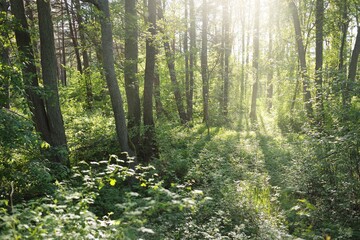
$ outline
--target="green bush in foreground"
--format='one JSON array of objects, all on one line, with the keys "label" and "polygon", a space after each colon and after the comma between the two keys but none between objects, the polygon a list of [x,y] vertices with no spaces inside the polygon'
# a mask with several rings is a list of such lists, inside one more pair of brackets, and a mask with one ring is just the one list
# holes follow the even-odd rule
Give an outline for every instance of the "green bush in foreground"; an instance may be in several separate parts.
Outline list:
[{"label": "green bush in foreground", "polygon": [[[139,237],[144,237],[148,238],[152,235],[156,235],[156,230],[147,227],[149,218],[153,220],[167,214],[184,214],[195,210],[200,203],[206,200],[202,195],[202,191],[193,191],[189,188],[185,188],[174,186],[174,190],[171,191],[162,187],[162,183],[158,181],[152,166],[137,166],[135,170],[126,166],[129,162],[125,162],[113,155],[109,161],[87,163],[83,162],[73,169],[74,175],[69,181],[57,182],[54,194],[32,200],[28,202],[12,206],[7,200],[1,200],[0,211],[0,239],[7,239],[129,239],[135,239]],[[92,210],[99,206],[99,197],[103,202],[110,199],[104,199],[103,189],[118,189],[122,195],[120,200],[111,207],[114,211],[100,217],[95,214]]]}]

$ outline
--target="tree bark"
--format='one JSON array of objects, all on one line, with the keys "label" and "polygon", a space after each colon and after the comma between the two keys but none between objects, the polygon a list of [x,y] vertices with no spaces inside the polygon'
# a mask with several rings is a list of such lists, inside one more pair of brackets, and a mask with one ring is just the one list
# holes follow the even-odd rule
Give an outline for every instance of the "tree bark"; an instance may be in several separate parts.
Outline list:
[{"label": "tree bark", "polygon": [[22,72],[24,83],[26,95],[29,105],[30,110],[32,114],[32,119],[35,125],[35,129],[40,133],[43,140],[49,143],[51,143],[50,133],[44,101],[41,98],[36,92],[40,89],[38,82],[38,78],[34,55],[30,36],[29,32],[29,27],[26,18],[24,4],[23,0],[11,0],[11,9],[12,13],[17,20],[21,26],[15,29],[15,34],[16,42],[19,53],[20,61],[24,64],[22,68]]},{"label": "tree bark", "polygon": [[242,9],[241,7],[241,66],[240,85],[240,111],[241,116],[240,117],[240,122],[243,118],[244,112],[245,86],[245,73],[246,55],[245,36],[246,32],[245,25],[246,27],[245,8],[245,1],[243,0],[241,2]]},{"label": "tree bark", "polygon": [[300,63],[300,73],[303,84],[303,96],[306,113],[308,117],[312,117],[313,113],[312,105],[311,100],[311,94],[309,90],[308,91],[309,85],[309,81],[307,73],[306,55],[302,36],[300,22],[297,8],[293,0],[289,1],[289,6],[293,18],[293,22],[295,31],[295,36],[298,54],[298,56]]},{"label": "tree bark", "polygon": [[157,0],[148,0],[148,20],[149,26],[148,30],[150,35],[146,40],[146,61],[145,70],[144,91],[143,114],[143,119],[145,131],[144,136],[144,155],[143,160],[148,163],[153,157],[157,156],[157,150],[156,143],[154,138],[155,130],[155,126],[153,116],[153,89],[156,77],[155,72],[155,66],[156,56],[157,52],[155,44],[156,30],[156,16]]},{"label": "tree bark", "polygon": [[[10,107],[10,93],[9,88],[10,82],[10,78],[7,67],[10,66],[9,49],[8,47],[4,46],[4,45],[1,40],[0,43],[1,57],[0,61],[3,66],[1,68],[2,81],[1,80],[0,87],[2,88],[0,92],[0,109],[3,107],[9,109]],[[7,1],[3,0],[0,0],[0,14],[2,15],[6,15],[8,10],[8,5]],[[0,24],[5,24],[4,19],[0,19]],[[7,37],[3,32],[1,37],[5,38]]]},{"label": "tree bark", "polygon": [[[169,70],[171,82],[172,82],[173,91],[177,108],[178,113],[181,123],[184,124],[187,122],[187,118],[183,103],[182,96],[179,84],[177,79],[175,65],[175,59],[174,54],[171,49],[168,36],[167,35],[163,33],[164,34],[163,41],[167,64]],[[159,17],[160,19],[164,19],[162,10],[163,9],[159,8]]]},{"label": "tree bark", "polygon": [[324,0],[316,0],[316,19],[315,23],[316,31],[316,54],[315,59],[316,57],[315,72],[316,94],[316,111],[317,119],[321,125],[324,119],[323,98],[323,79],[322,74],[323,68],[322,70],[323,64],[323,33],[324,11]]},{"label": "tree bark", "polygon": [[230,32],[230,21],[229,4],[229,0],[224,0],[223,11],[224,37],[224,47],[223,52],[224,50],[224,85],[223,108],[224,106],[223,113],[223,114],[226,119],[228,115],[229,95],[229,87],[230,83],[229,74],[229,63],[231,51]]},{"label": "tree bark", "polygon": [[209,125],[209,89],[208,68],[208,55],[207,53],[208,41],[207,37],[208,33],[208,17],[207,0],[203,0],[202,25],[202,39],[201,60],[201,71],[202,79],[203,101],[203,121],[208,127]]},{"label": "tree bark", "polygon": [[47,112],[51,140],[50,145],[56,148],[55,161],[67,166],[70,166],[68,155],[67,143],[63,120],[60,107],[58,89],[57,68],[57,64],[55,52],[54,38],[53,23],[52,25],[50,1],[45,0],[37,0],[38,19],[39,25],[41,61],[43,82],[46,95],[45,103]]},{"label": "tree bark", "polygon": [[273,71],[274,65],[274,60],[273,43],[273,36],[272,32],[273,30],[272,26],[273,24],[272,17],[273,19],[272,12],[275,8],[271,5],[269,9],[269,18],[268,22],[269,38],[268,60],[269,64],[268,66],[267,81],[267,111],[270,112],[272,108],[273,88],[273,81],[274,69]]},{"label": "tree bark", "polygon": [[189,52],[188,29],[189,31],[188,22],[188,0],[185,0],[184,6],[185,14],[184,12],[185,22],[185,27],[183,43],[184,56],[185,68],[185,83],[186,93],[187,113],[188,121],[191,121],[192,116],[192,100],[190,96],[190,84],[189,57]]},{"label": "tree bark", "polygon": [[272,57],[273,59],[273,39],[271,30],[269,30],[269,48],[268,53],[269,67],[267,77],[267,111],[270,112],[272,108],[273,89],[273,77],[274,73],[273,68],[273,62]]},{"label": "tree bark", "polygon": [[347,80],[345,89],[343,91],[343,103],[345,110],[351,103],[351,99],[354,93],[353,93],[355,81],[357,70],[358,61],[360,52],[360,26],[358,26],[357,29],[357,34],[355,44],[353,49],[349,66],[348,78]]},{"label": "tree bark", "polygon": [[342,75],[345,75],[346,71],[344,63],[345,59],[344,54],[345,56],[345,51],[347,43],[347,41],[346,41],[349,25],[347,5],[347,0],[341,0],[339,4],[340,4],[339,8],[342,13],[341,23],[341,43],[339,53],[339,70]]},{"label": "tree bark", "polygon": [[84,22],[83,18],[80,12],[81,10],[81,6],[79,0],[74,0],[75,7],[77,15],[78,16],[76,16],[79,27],[80,44],[82,53],[83,61],[83,73],[85,78],[86,92],[86,103],[88,108],[91,109],[93,100],[92,84],[90,76],[90,69],[89,56],[86,45],[85,31]]},{"label": "tree bark", "polygon": [[82,75],[83,71],[82,65],[79,48],[78,39],[75,33],[75,31],[73,25],[73,20],[70,13],[69,6],[67,0],[65,0],[64,5],[65,3],[65,8],[68,19],[69,24],[70,36],[72,40],[74,48],[76,59],[77,67],[77,69]]},{"label": "tree bark", "polygon": [[[65,66],[66,66],[66,55],[65,36],[65,30],[63,6],[63,1],[60,2],[61,6],[61,54],[62,60],[61,58],[60,75],[60,79],[63,86],[67,86],[67,74]],[[66,0],[64,2],[65,6],[66,4]]]},{"label": "tree bark", "polygon": [[255,17],[254,28],[254,32],[253,47],[254,45],[253,54],[253,83],[252,96],[251,107],[250,118],[252,123],[255,123],[257,119],[257,113],[256,106],[258,90],[259,78],[259,19],[260,9],[259,0],[255,0]]},{"label": "tree bark", "polygon": [[128,121],[128,128],[131,133],[131,141],[135,146],[137,150],[139,150],[140,144],[140,134],[141,114],[139,92],[139,84],[137,78],[138,66],[137,68],[138,60],[138,29],[136,3],[138,1],[132,0],[125,0],[125,57],[124,70],[125,86],[127,102],[128,114],[127,113]]},{"label": "tree bark", "polygon": [[155,64],[155,69],[154,86],[154,95],[155,101],[156,115],[158,119],[162,117],[162,115],[166,114],[165,109],[164,111],[163,105],[161,101],[160,81],[160,77]]},{"label": "tree bark", "polygon": [[195,68],[196,62],[195,64],[196,58],[196,28],[195,11],[194,0],[190,0],[189,12],[190,16],[189,15],[190,21],[190,28],[189,32],[190,42],[189,65],[189,102],[188,115],[188,119],[191,121],[193,117],[193,108],[194,88],[195,76],[194,71],[195,73]]},{"label": "tree bark", "polygon": [[101,25],[101,31],[102,61],[104,72],[110,97],[115,120],[116,131],[119,143],[122,151],[127,152],[130,156],[134,156],[133,150],[129,147],[128,138],[128,132],[126,124],[126,119],[124,110],[123,106],[123,102],[116,76],[115,68],[114,63],[113,46],[113,42],[112,27],[110,17],[109,0],[82,0],[91,3],[101,11],[100,21]]}]

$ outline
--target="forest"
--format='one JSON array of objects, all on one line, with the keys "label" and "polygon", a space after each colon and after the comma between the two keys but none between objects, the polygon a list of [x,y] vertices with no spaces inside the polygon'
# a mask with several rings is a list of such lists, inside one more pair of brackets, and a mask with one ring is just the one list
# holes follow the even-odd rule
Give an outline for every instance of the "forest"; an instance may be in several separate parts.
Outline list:
[{"label": "forest", "polygon": [[0,0],[0,239],[207,239],[360,239],[360,72],[358,68],[360,49],[360,0],[61,0]]}]

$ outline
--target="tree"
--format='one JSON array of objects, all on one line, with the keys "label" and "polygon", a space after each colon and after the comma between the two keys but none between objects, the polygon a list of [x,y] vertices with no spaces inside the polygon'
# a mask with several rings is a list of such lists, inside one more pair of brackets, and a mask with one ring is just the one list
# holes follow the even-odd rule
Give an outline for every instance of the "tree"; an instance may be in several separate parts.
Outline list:
[{"label": "tree", "polygon": [[144,136],[144,161],[149,162],[156,153],[156,144],[154,138],[155,125],[153,118],[153,87],[156,80],[155,66],[156,56],[157,51],[155,46],[156,28],[156,16],[157,0],[148,0],[148,29],[150,36],[146,40],[146,61],[145,70],[144,91],[143,114],[143,119],[145,131]]},{"label": "tree", "polygon": [[60,163],[66,166],[71,166],[67,154],[67,143],[64,126],[59,100],[57,72],[57,63],[55,53],[54,34],[51,14],[50,1],[42,0],[37,0],[38,20],[39,25],[40,43],[41,64],[42,70],[42,76],[46,98],[45,102],[50,133],[50,145],[59,150],[55,155],[55,160]]},{"label": "tree", "polygon": [[273,77],[274,73],[273,68],[274,66],[273,61],[274,63],[273,56],[274,55],[273,48],[273,36],[272,32],[273,30],[272,26],[273,22],[272,19],[273,17],[272,12],[274,8],[270,4],[269,11],[269,16],[268,25],[269,35],[268,56],[267,56],[269,64],[268,66],[267,81],[267,110],[269,113],[272,107],[273,87]]},{"label": "tree", "polygon": [[22,72],[24,83],[26,95],[31,113],[32,113],[32,118],[35,125],[35,129],[40,133],[43,140],[51,144],[50,130],[45,107],[44,102],[40,95],[36,93],[40,89],[38,81],[38,77],[35,63],[35,59],[32,47],[29,28],[26,18],[24,4],[23,0],[10,0],[12,13],[17,21],[19,26],[15,28],[15,34],[16,42],[19,54],[20,61],[24,63],[22,68]]},{"label": "tree", "polygon": [[[180,120],[181,123],[184,124],[187,122],[187,118],[183,103],[182,96],[178,80],[177,79],[175,65],[175,58],[174,54],[171,49],[169,41],[170,41],[168,36],[166,34],[162,28],[163,38],[163,42],[165,53],[167,64],[169,71],[170,77],[173,87],[173,91],[177,108],[178,113]],[[163,20],[164,18],[163,12],[162,8],[159,8],[159,19]]]},{"label": "tree", "polygon": [[132,149],[130,149],[128,142],[128,130],[127,130],[125,113],[124,111],[122,98],[116,76],[114,64],[113,45],[113,41],[112,28],[110,16],[109,1],[107,0],[83,0],[83,1],[92,3],[101,13],[100,17],[101,29],[101,35],[102,57],[104,72],[110,97],[115,120],[115,124],[117,136],[120,146],[122,151],[130,154],[131,156],[134,155]]},{"label": "tree", "polygon": [[202,39],[201,60],[201,71],[202,79],[203,111],[203,121],[208,127],[209,125],[209,89],[208,68],[208,56],[207,52],[208,42],[207,38],[208,32],[208,17],[207,0],[203,0],[202,15],[202,36],[201,41]]},{"label": "tree", "polygon": [[188,112],[187,112],[189,121],[190,120],[192,120],[193,116],[193,103],[194,93],[195,71],[196,51],[196,28],[195,11],[194,0],[190,0],[189,12],[190,16],[190,28],[189,33],[190,41],[189,72],[189,89]]},{"label": "tree", "polygon": [[[0,62],[2,66],[0,70],[2,77],[0,85],[0,108],[4,107],[5,108],[9,109],[10,107],[10,98],[9,85],[10,83],[8,70],[7,68],[10,64],[9,52],[9,48],[2,42],[4,41],[0,41],[0,49],[1,51]],[[3,0],[1,0],[0,3],[0,22],[1,26],[5,26],[6,24],[6,17],[8,9],[8,5],[7,1]],[[1,32],[1,37],[6,37],[6,36],[5,32]],[[6,29],[2,29],[0,30],[4,30]]]},{"label": "tree", "polygon": [[259,80],[259,25],[260,9],[259,0],[255,0],[255,13],[253,43],[253,85],[252,94],[251,107],[250,118],[252,123],[254,123],[257,119],[257,115],[256,106],[258,90]]},{"label": "tree", "polygon": [[138,60],[138,31],[136,3],[138,1],[132,0],[125,0],[125,35],[124,33],[125,41],[125,57],[124,70],[125,86],[127,103],[128,113],[128,128],[131,132],[131,140],[137,150],[138,150],[140,143],[140,134],[141,114],[139,92],[139,84],[137,78],[138,66],[137,68]]},{"label": "tree", "polygon": [[224,32],[223,39],[224,45],[222,50],[224,51],[224,86],[223,91],[224,89],[223,96],[223,113],[226,118],[228,116],[229,94],[229,87],[230,83],[229,76],[229,63],[231,52],[230,31],[230,21],[229,4],[229,0],[224,0],[223,3],[223,34]]},{"label": "tree", "polygon": [[[83,69],[80,54],[80,50],[79,46],[78,39],[76,32],[74,28],[73,19],[71,16],[69,6],[69,4],[67,0],[64,1],[65,10],[67,15],[69,26],[70,36],[73,44],[76,60],[77,65],[77,69],[81,74],[83,73]],[[78,24],[80,24],[79,21]]]},{"label": "tree", "polygon": [[350,60],[348,76],[344,91],[343,92],[343,104],[345,108],[345,109],[350,105],[351,101],[351,97],[352,97],[354,93],[353,93],[355,81],[357,70],[358,61],[360,52],[360,26],[357,26],[357,34],[354,47],[352,51],[351,60]]},{"label": "tree", "polygon": [[339,51],[339,69],[340,73],[344,75],[345,71],[346,72],[344,64],[345,57],[343,56],[345,55],[346,43],[347,34],[349,26],[348,11],[347,0],[340,0],[342,1],[337,1],[338,6],[339,4],[339,9],[341,12],[341,24],[340,28],[341,32],[341,43]]},{"label": "tree", "polygon": [[79,0],[74,0],[75,7],[77,15],[76,16],[78,24],[80,40],[80,44],[82,53],[83,63],[83,73],[85,78],[86,92],[86,100],[87,106],[88,108],[92,108],[93,96],[92,88],[92,84],[90,76],[90,69],[89,56],[86,44],[85,31],[84,21],[82,16],[80,12],[81,8]]},{"label": "tree", "polygon": [[322,0],[316,0],[316,19],[315,23],[316,29],[316,54],[315,58],[316,58],[315,72],[316,94],[316,101],[317,117],[320,124],[321,124],[324,119],[323,114],[324,114],[323,103],[322,89],[323,81],[322,73],[323,69],[322,70],[323,64],[323,32],[324,10],[324,1]]},{"label": "tree", "polygon": [[306,54],[302,36],[301,27],[297,8],[293,0],[289,1],[289,6],[293,18],[293,22],[295,31],[295,37],[297,48],[298,56],[300,63],[300,73],[303,85],[303,95],[305,108],[306,112],[309,117],[312,117],[313,112],[311,100],[311,94],[309,90],[308,91],[309,85],[309,81],[307,73]]},{"label": "tree", "polygon": [[245,1],[243,0],[241,2],[241,7],[242,7],[240,12],[241,16],[241,67],[240,86],[240,106],[241,114],[240,118],[243,119],[244,102],[246,89],[245,88],[245,70],[246,58],[246,54],[245,52],[247,48],[246,49],[245,42],[246,38],[245,35],[246,31],[245,26],[246,26],[245,9]]},{"label": "tree", "polygon": [[61,40],[59,36],[59,45],[61,49],[61,59],[60,61],[61,63],[59,67],[59,77],[61,82],[63,86],[67,86],[67,80],[66,61],[66,50],[65,31],[64,11],[64,7],[63,4],[65,4],[66,4],[66,0],[63,2],[63,0],[60,0],[60,4],[61,24],[61,30],[57,30],[60,31],[61,31]]},{"label": "tree", "polygon": [[185,27],[183,43],[184,54],[185,68],[185,83],[186,93],[187,113],[188,121],[190,121],[192,117],[192,100],[190,94],[190,80],[189,61],[189,52],[188,29],[189,31],[188,24],[188,0],[185,0],[184,5],[185,15],[184,13],[185,21]]}]

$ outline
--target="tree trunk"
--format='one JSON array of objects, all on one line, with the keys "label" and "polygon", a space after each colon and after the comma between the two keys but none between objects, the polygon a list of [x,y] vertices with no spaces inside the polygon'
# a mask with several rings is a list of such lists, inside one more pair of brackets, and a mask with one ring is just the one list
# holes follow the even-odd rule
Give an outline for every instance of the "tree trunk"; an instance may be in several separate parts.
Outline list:
[{"label": "tree trunk", "polygon": [[183,43],[184,56],[185,66],[185,83],[186,93],[187,113],[188,121],[191,121],[192,116],[192,103],[190,95],[190,80],[189,61],[189,53],[188,28],[188,4],[188,0],[185,0],[185,27]]},{"label": "tree trunk", "polygon": [[341,7],[339,7],[342,12],[341,25],[341,44],[339,52],[339,70],[342,75],[345,75],[346,71],[344,64],[345,58],[344,56],[346,51],[345,51],[347,43],[347,41],[346,41],[349,25],[347,5],[347,0],[343,0],[339,2],[340,6]]},{"label": "tree trunk", "polygon": [[256,106],[258,90],[259,78],[259,25],[260,9],[259,0],[255,0],[255,12],[254,32],[253,47],[254,45],[253,54],[253,83],[252,96],[251,107],[250,118],[252,123],[256,122],[257,118],[257,113]]},{"label": "tree trunk", "polygon": [[357,34],[355,44],[353,49],[349,66],[348,78],[347,80],[345,89],[343,91],[343,104],[345,109],[347,109],[351,103],[351,99],[353,95],[354,86],[355,82],[356,75],[358,62],[360,51],[360,26],[358,26],[357,29]]},{"label": "tree trunk", "polygon": [[[173,91],[177,108],[177,109],[181,123],[184,124],[187,122],[187,118],[183,103],[182,97],[179,84],[177,80],[176,72],[175,67],[175,58],[174,54],[171,49],[168,37],[163,33],[164,34],[163,41],[167,64],[169,70],[170,76],[171,81],[173,86]],[[160,19],[164,19],[162,10],[163,9],[159,8],[159,17]]]},{"label": "tree trunk", "polygon": [[156,28],[156,12],[157,4],[156,0],[148,0],[148,20],[149,26],[148,30],[150,35],[146,40],[146,57],[145,74],[144,87],[143,118],[145,131],[144,136],[144,155],[143,160],[148,163],[153,157],[157,155],[157,150],[156,143],[154,138],[155,130],[155,126],[153,118],[153,88],[155,81],[156,76],[155,73],[155,63],[157,51],[155,46]]},{"label": "tree trunk", "polygon": [[51,16],[50,1],[42,0],[37,0],[38,20],[39,24],[40,44],[41,61],[43,82],[46,95],[46,99],[45,103],[47,112],[51,140],[50,145],[56,148],[55,160],[63,165],[70,166],[67,150],[67,144],[63,120],[60,107],[58,90],[57,67],[56,57],[55,53],[54,36],[53,26]]},{"label": "tree trunk", "polygon": [[223,9],[223,14],[224,34],[224,50],[223,48],[224,54],[224,86],[223,107],[223,113],[225,118],[227,118],[228,114],[229,96],[229,87],[230,83],[229,76],[229,63],[231,51],[230,32],[230,21],[229,4],[229,0],[225,0],[224,2]]},{"label": "tree trunk", "polygon": [[83,73],[85,78],[86,92],[86,103],[88,108],[91,109],[93,100],[92,84],[90,76],[90,67],[88,51],[87,52],[86,44],[85,31],[84,22],[82,16],[80,12],[81,10],[81,6],[79,0],[74,0],[75,9],[76,9],[77,16],[76,16],[79,27],[80,44],[82,52],[83,62]]},{"label": "tree trunk", "polygon": [[65,0],[65,8],[69,23],[70,36],[72,40],[74,48],[76,58],[77,66],[77,70],[82,74],[83,72],[81,59],[80,54],[78,41],[77,37],[75,33],[75,30],[73,26],[73,20],[70,13],[69,6],[67,0]]},{"label": "tree trunk", "polygon": [[274,73],[273,68],[273,59],[272,61],[273,55],[273,42],[272,31],[269,27],[269,50],[268,55],[269,67],[267,77],[267,111],[270,112],[272,108],[273,86],[273,77]]},{"label": "tree trunk", "polygon": [[155,69],[154,86],[154,95],[155,101],[156,115],[158,119],[162,117],[163,114],[167,115],[163,107],[163,105],[161,101],[160,83],[160,77],[158,72],[156,68],[156,63],[155,65]]},{"label": "tree trunk", "polygon": [[113,46],[113,42],[112,27],[110,17],[109,1],[107,0],[95,1],[97,0],[93,0],[88,2],[92,2],[102,13],[100,18],[101,26],[101,35],[102,57],[104,72],[107,84],[108,90],[110,95],[112,107],[114,114],[116,129],[117,137],[123,152],[128,152],[129,156],[134,156],[132,149],[130,149],[128,141],[128,132],[126,124],[126,119],[124,110],[122,97],[119,88],[118,82],[116,76],[114,64]]},{"label": "tree trunk", "polygon": [[272,17],[273,19],[272,13],[274,9],[275,8],[271,5],[269,9],[269,18],[268,22],[269,38],[268,60],[269,64],[268,66],[267,83],[267,111],[270,112],[272,108],[273,88],[273,78],[274,72],[273,67],[274,69],[274,63],[273,40],[273,36],[272,32],[273,30],[272,26],[273,24]]},{"label": "tree trunk", "polygon": [[[63,1],[61,1],[61,32],[61,55],[62,59],[61,61],[62,63],[60,67],[60,76],[61,82],[63,86],[67,86],[67,74],[65,66],[66,66],[66,56],[65,37],[65,29],[64,18],[63,5]],[[64,2],[65,6],[66,4],[66,0]]]},{"label": "tree trunk", "polygon": [[208,127],[209,125],[209,89],[208,68],[208,57],[207,53],[208,41],[207,37],[208,31],[208,17],[207,0],[203,0],[202,25],[202,39],[201,60],[201,73],[202,77],[203,103],[203,121]]},{"label": "tree trunk", "polygon": [[138,60],[138,28],[137,17],[136,2],[138,1],[132,0],[125,0],[125,58],[124,69],[125,87],[127,100],[128,114],[128,128],[132,134],[131,135],[131,141],[135,146],[137,150],[139,150],[140,144],[140,134],[141,114],[139,92],[139,84],[137,78],[138,66],[137,68]]},{"label": "tree trunk", "polygon": [[307,73],[306,57],[305,48],[304,48],[299,17],[297,8],[294,2],[290,0],[289,5],[293,19],[293,21],[295,32],[295,36],[298,53],[298,57],[300,62],[300,73],[303,84],[303,94],[305,109],[308,117],[312,117],[313,113],[312,105],[311,100],[311,94],[309,90],[308,89],[309,85],[309,81]]},{"label": "tree trunk", "polygon": [[195,71],[196,51],[196,28],[195,11],[194,0],[190,0],[189,12],[190,14],[190,28],[189,32],[190,42],[189,66],[189,98],[188,103],[189,101],[188,115],[188,119],[191,121],[193,117],[193,107],[194,87],[195,76],[194,71]]},{"label": "tree trunk", "polygon": [[246,52],[245,39],[245,35],[246,31],[245,26],[246,26],[245,19],[246,21],[245,14],[245,1],[243,0],[241,2],[242,9],[241,7],[241,66],[240,85],[240,115],[241,113],[240,120],[240,125],[243,118],[244,109],[245,89],[245,73],[246,55],[245,50]]},{"label": "tree trunk", "polygon": [[17,20],[21,26],[15,29],[15,35],[18,51],[19,51],[20,61],[24,63],[22,68],[22,72],[27,100],[28,100],[29,106],[35,126],[35,129],[40,133],[43,140],[49,143],[51,143],[50,133],[44,101],[41,98],[36,92],[39,90],[38,77],[36,67],[34,54],[33,52],[29,28],[26,18],[24,4],[23,0],[11,0],[11,9],[12,13]]},{"label": "tree trunk", "polygon": [[[0,41],[1,58],[0,61],[1,65],[0,72],[3,78],[0,84],[1,91],[0,92],[0,109],[3,107],[9,109],[10,107],[10,93],[9,88],[10,82],[10,78],[7,67],[11,65],[10,64],[9,52],[9,48],[5,46],[4,45],[2,41]],[[2,15],[6,15],[8,10],[8,5],[7,1],[3,0],[0,0],[0,12]],[[6,39],[7,37],[5,33],[1,33],[1,37]],[[0,19],[0,25],[5,24],[4,19]]]},{"label": "tree trunk", "polygon": [[323,31],[324,9],[324,0],[316,0],[316,19],[315,23],[316,29],[316,59],[315,72],[316,94],[316,111],[317,119],[321,125],[324,119],[323,98],[322,93],[323,95],[323,86],[322,88],[323,83],[322,70],[323,72],[322,66],[323,68]]}]

